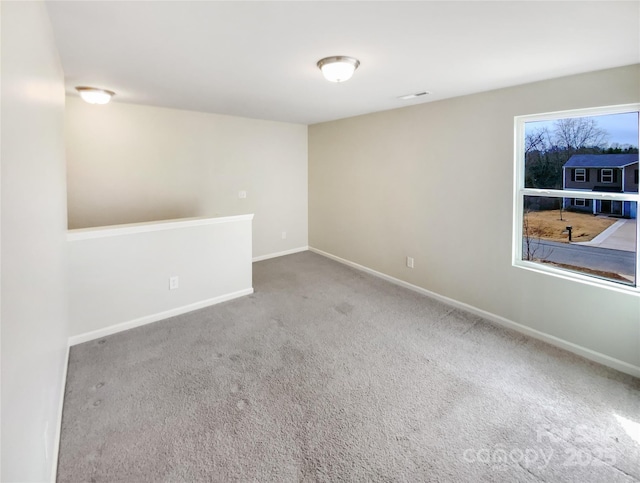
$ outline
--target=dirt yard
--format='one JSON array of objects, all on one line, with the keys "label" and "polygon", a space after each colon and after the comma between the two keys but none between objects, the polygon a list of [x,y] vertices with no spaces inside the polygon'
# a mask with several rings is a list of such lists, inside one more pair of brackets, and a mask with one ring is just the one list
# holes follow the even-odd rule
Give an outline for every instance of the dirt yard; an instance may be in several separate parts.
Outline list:
[{"label": "dirt yard", "polygon": [[585,242],[590,241],[607,228],[615,223],[618,219],[589,214],[566,211],[562,212],[562,222],[560,219],[560,210],[548,210],[531,212],[525,215],[529,225],[529,233],[531,237],[540,238],[560,242],[568,243],[568,234],[566,228],[568,226],[572,226],[572,241],[577,242]]}]

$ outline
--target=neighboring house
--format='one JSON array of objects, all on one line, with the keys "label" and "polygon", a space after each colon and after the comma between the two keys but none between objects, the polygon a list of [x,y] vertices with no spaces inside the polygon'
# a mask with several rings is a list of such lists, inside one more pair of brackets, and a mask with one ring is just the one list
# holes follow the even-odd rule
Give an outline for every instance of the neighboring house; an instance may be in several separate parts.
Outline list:
[{"label": "neighboring house", "polygon": [[[623,193],[638,193],[639,185],[639,154],[605,154],[603,155],[574,155],[563,165],[563,189],[586,191],[610,192]],[[628,201],[595,200],[575,198],[565,198],[563,202],[563,208],[600,214],[615,215],[630,218],[637,218],[637,204]]]}]

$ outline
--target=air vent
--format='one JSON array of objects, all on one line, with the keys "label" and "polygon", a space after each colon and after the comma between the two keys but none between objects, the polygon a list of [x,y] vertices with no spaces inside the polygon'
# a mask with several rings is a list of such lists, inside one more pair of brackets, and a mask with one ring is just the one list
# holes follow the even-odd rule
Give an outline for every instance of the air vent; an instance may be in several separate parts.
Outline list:
[{"label": "air vent", "polygon": [[431,93],[427,91],[423,91],[423,92],[414,93],[405,95],[398,97],[398,99],[403,100],[407,100],[416,98],[428,95]]}]

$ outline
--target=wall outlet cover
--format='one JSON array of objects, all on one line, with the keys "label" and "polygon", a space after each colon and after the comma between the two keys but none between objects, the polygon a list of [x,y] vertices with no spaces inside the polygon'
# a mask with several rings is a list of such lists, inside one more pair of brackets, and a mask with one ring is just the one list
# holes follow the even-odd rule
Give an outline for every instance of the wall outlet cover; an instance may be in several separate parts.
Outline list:
[{"label": "wall outlet cover", "polygon": [[174,290],[179,288],[179,277],[177,276],[173,276],[169,278],[169,290]]}]

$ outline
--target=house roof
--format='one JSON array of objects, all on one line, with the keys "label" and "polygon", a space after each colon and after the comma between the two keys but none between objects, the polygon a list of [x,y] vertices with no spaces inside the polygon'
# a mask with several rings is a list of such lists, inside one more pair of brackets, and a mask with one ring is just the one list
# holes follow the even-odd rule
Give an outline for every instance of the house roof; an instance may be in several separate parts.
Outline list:
[{"label": "house roof", "polygon": [[638,163],[639,155],[637,154],[614,154],[592,155],[574,155],[565,163],[564,167],[585,168],[611,168],[615,167],[619,168]]}]

